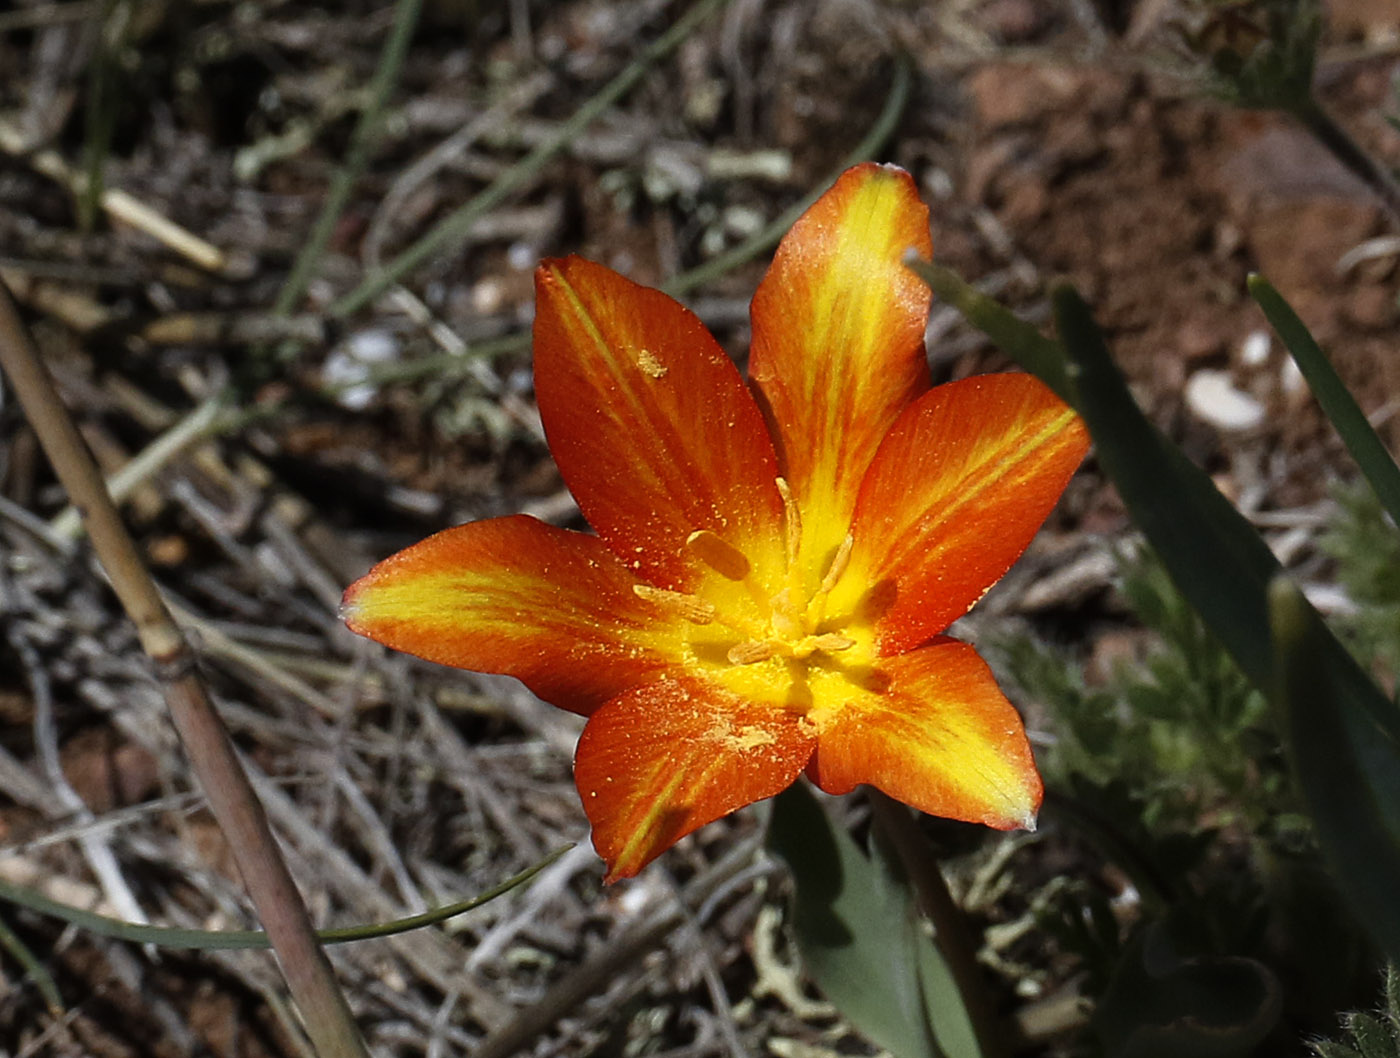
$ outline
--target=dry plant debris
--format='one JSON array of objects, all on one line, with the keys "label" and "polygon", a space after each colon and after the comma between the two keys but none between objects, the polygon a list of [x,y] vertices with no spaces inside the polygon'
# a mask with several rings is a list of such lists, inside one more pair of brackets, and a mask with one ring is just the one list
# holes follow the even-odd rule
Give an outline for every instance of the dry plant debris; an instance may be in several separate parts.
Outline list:
[{"label": "dry plant debris", "polygon": [[[1263,267],[1330,346],[1369,411],[1392,423],[1395,243],[1373,202],[1282,122],[1203,99],[1153,60],[1153,18],[1119,25],[1087,3],[732,0],[500,204],[357,312],[336,312],[339,300],[562,127],[574,110],[685,14],[680,2],[426,3],[373,149],[303,299],[287,314],[272,309],[347,148],[396,8],[356,1],[333,12],[293,0],[194,4],[35,0],[0,12],[0,276],[15,293],[160,582],[188,631],[318,920],[338,924],[388,919],[481,892],[567,842],[581,842],[527,889],[442,927],[331,952],[376,1054],[860,1054],[864,1046],[789,979],[790,956],[770,923],[782,879],[756,852],[753,817],[706,828],[636,883],[602,891],[568,770],[577,724],[507,681],[442,671],[357,641],[335,618],[341,588],[379,557],[439,526],[519,509],[566,524],[578,518],[541,444],[524,345],[531,268],[544,253],[579,252],[657,284],[740,244],[832,171],[881,111],[901,49],[912,57],[914,92],[881,155],[911,168],[934,203],[939,257],[1036,319],[1047,276],[1068,272],[1088,292],[1148,404],[1307,570],[1318,570],[1319,490],[1338,451],[1245,305],[1244,271]],[[249,924],[239,882],[182,761],[154,684],[16,407],[0,404],[0,879],[125,919],[218,929]],[[78,932],[5,906],[0,921],[51,975],[67,1010],[52,1011],[18,962],[0,957],[0,1054],[292,1056],[298,1037],[268,955],[252,952],[164,954]],[[1074,485],[1058,525],[972,620],[1089,621],[1110,645],[1115,626],[1101,541],[1125,527],[1116,499],[1090,474]],[[1381,118],[1391,61],[1371,5],[1350,4],[1344,30],[1360,45],[1324,67],[1324,91],[1369,147],[1396,155]],[[686,295],[708,325],[741,349],[755,262]],[[948,379],[1000,364],[982,339],[936,308],[929,335],[935,372]],[[1268,412],[1236,428],[1181,398],[1203,370]],[[93,213],[82,204],[98,167],[104,183]],[[989,922],[1021,914],[988,899]],[[1058,987],[1053,963],[1040,968],[1049,999]]]}]

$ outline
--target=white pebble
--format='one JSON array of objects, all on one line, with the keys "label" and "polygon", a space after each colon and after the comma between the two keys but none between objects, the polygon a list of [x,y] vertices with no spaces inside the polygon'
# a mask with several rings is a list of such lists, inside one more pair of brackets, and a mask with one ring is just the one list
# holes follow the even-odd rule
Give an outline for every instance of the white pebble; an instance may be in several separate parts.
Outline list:
[{"label": "white pebble", "polygon": [[399,358],[400,346],[396,337],[387,331],[374,329],[354,333],[333,349],[324,362],[321,373],[324,386],[340,389],[335,398],[343,407],[352,410],[361,410],[369,405],[377,392],[377,386],[362,383],[370,376],[370,365],[393,361]]},{"label": "white pebble", "polygon": [[1240,354],[1241,361],[1245,366],[1256,367],[1266,362],[1271,350],[1271,338],[1269,332],[1264,330],[1255,330],[1248,334],[1241,345]]},{"label": "white pebble", "polygon": [[1187,405],[1198,418],[1220,429],[1233,431],[1253,429],[1261,424],[1265,417],[1265,408],[1258,400],[1236,388],[1227,372],[1203,369],[1194,373],[1186,382],[1185,397]]}]

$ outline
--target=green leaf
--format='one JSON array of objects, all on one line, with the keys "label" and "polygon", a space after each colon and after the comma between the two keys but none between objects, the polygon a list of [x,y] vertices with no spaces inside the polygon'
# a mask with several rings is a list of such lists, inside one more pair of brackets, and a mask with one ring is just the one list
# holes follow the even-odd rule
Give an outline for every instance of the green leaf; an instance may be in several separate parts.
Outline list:
[{"label": "green leaf", "polygon": [[1157,551],[1178,589],[1193,604],[1249,678],[1265,689],[1271,684],[1272,658],[1265,597],[1268,581],[1281,568],[1261,538],[1195,465],[1141,414],[1116,368],[1085,305],[1073,290],[1061,286],[1053,294],[1056,321],[1071,367],[1075,403],[1094,439],[1099,463],[1116,486],[1134,521]]},{"label": "green leaf", "polygon": [[1311,1048],[1319,1058],[1361,1058],[1358,1052],[1343,1044],[1332,1041],[1317,1041],[1310,1044]]},{"label": "green leaf", "polygon": [[[1282,568],[1255,529],[1218,491],[1207,475],[1146,419],[1134,401],[1111,358],[1086,305],[1072,289],[1062,285],[1053,295],[1056,320],[1069,361],[1076,406],[1094,438],[1099,463],[1110,477],[1136,523],[1161,558],[1178,589],[1194,607],[1247,676],[1266,693],[1274,693],[1274,659],[1268,612],[1268,586]],[[1317,650],[1336,704],[1358,709],[1400,740],[1400,713],[1384,696],[1337,639],[1319,622]]]},{"label": "green leaf", "polygon": [[1400,1058],[1400,977],[1394,964],[1388,964],[1385,969],[1384,982],[1384,1008],[1374,1013],[1352,1011],[1342,1015],[1340,1019],[1345,1030],[1346,1042],[1327,1040],[1309,1040],[1309,1049],[1320,1058]]},{"label": "green leaf", "polygon": [[1339,684],[1326,657],[1335,641],[1299,591],[1282,575],[1270,587],[1272,633],[1278,656],[1278,697],[1285,738],[1300,787],[1316,825],[1317,837],[1339,881],[1370,934],[1393,959],[1400,955],[1400,854],[1400,744],[1393,733],[1375,722],[1369,713],[1347,697],[1347,688]]},{"label": "green leaf", "polygon": [[[265,932],[258,930],[202,930],[131,923],[67,905],[28,888],[0,880],[0,898],[38,913],[62,920],[94,934],[173,950],[266,949],[272,946]],[[481,906],[529,880],[574,846],[569,845],[556,850],[537,863],[476,897],[389,922],[319,930],[315,934],[322,944],[339,944],[385,937],[436,924]]]},{"label": "green leaf", "polygon": [[1267,693],[1278,695],[1285,717],[1285,734],[1303,795],[1319,831],[1319,840],[1362,923],[1390,954],[1400,953],[1400,864],[1400,714],[1299,594],[1288,613],[1295,619],[1285,630],[1294,637],[1278,656],[1282,687],[1276,677],[1275,640],[1280,628],[1271,622],[1270,585],[1282,570],[1260,536],[1196,467],[1141,414],[1113,362],[1086,305],[1071,288],[1061,287],[1052,294],[1056,319],[1069,361],[1077,404],[1096,443],[1099,461],[1175,582],[1249,678]]},{"label": "green leaf", "polygon": [[[1095,443],[1098,460],[1175,583],[1251,681],[1280,700],[1287,717],[1285,727],[1301,789],[1338,882],[1371,935],[1394,959],[1400,950],[1400,818],[1400,714],[1299,594],[1290,606],[1296,620],[1285,630],[1306,652],[1286,646],[1279,651],[1288,675],[1280,689],[1275,676],[1275,635],[1270,619],[1269,585],[1282,569],[1259,535],[1188,458],[1143,416],[1114,364],[1087,307],[1073,289],[1063,285],[1053,292],[1054,315],[1067,361],[1068,400],[1084,418]],[[999,331],[983,327],[999,346],[1050,385],[1063,384],[1049,351],[1006,323],[1007,310],[994,311],[979,303],[980,318],[994,319]]]},{"label": "green leaf", "polygon": [[899,1058],[981,1058],[968,1016],[944,960],[918,919],[912,894],[892,859],[877,847],[875,856],[867,856],[844,830],[835,826],[806,785],[799,782],[774,799],[768,835],[768,848],[788,864],[795,882],[790,923],[806,970],[813,982],[863,1035]]},{"label": "green leaf", "polygon": [[905,264],[926,282],[938,298],[958,309],[971,324],[984,332],[996,346],[1019,363],[1024,369],[1040,378],[1050,389],[1067,402],[1073,404],[1064,351],[1059,343],[1042,335],[1036,327],[1020,319],[994,299],[980,292],[947,267],[913,257]]},{"label": "green leaf", "polygon": [[1248,280],[1249,290],[1290,353],[1323,411],[1336,430],[1392,520],[1400,526],[1400,469],[1324,353],[1302,321],[1272,285],[1261,276],[1253,275]]},{"label": "green leaf", "polygon": [[1377,1016],[1364,1012],[1353,1012],[1346,1020],[1347,1029],[1354,1040],[1363,1058],[1400,1058],[1400,1050],[1393,1035],[1384,1023]]}]

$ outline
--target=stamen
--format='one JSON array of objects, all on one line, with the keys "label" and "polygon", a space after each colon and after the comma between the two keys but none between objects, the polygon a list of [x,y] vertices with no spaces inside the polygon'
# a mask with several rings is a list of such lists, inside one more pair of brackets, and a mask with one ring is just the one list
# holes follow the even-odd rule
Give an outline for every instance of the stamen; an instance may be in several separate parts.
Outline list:
[{"label": "stamen", "polygon": [[783,652],[783,648],[778,644],[768,641],[749,640],[731,647],[727,653],[727,658],[732,665],[744,665],[753,664],[767,660]]},{"label": "stamen", "polygon": [[799,660],[806,660],[813,654],[819,652],[835,652],[848,649],[855,645],[855,641],[838,633],[826,633],[819,635],[813,635],[805,637],[791,649],[792,656]]},{"label": "stamen", "polygon": [[751,563],[745,554],[726,542],[711,530],[696,530],[687,538],[686,545],[700,560],[726,578],[733,581],[744,581],[751,571]]},{"label": "stamen", "polygon": [[795,568],[797,562],[802,534],[802,525],[800,511],[789,485],[781,475],[775,481],[783,503],[786,556],[789,569]]},{"label": "stamen", "polygon": [[710,623],[716,618],[716,608],[711,604],[693,596],[644,584],[636,584],[632,586],[633,593],[645,601],[653,603],[670,615],[679,617],[696,625],[705,625]]},{"label": "stamen", "polygon": [[844,538],[834,554],[830,565],[818,589],[821,594],[827,594],[831,592],[845,572],[849,564],[853,548],[853,535],[848,533]]}]

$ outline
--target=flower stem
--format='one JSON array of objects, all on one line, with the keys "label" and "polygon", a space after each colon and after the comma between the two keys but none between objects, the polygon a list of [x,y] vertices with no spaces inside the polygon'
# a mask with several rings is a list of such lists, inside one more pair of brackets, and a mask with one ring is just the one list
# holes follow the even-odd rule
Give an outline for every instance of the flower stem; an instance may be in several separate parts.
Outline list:
[{"label": "flower stem", "polygon": [[996,1015],[996,1008],[977,961],[977,943],[966,916],[953,900],[938,863],[909,809],[872,787],[867,789],[874,824],[893,849],[914,889],[919,908],[933,925],[935,941],[946,962],[960,995],[976,1038],[981,1058],[1003,1058],[1010,1054],[1009,1041]]},{"label": "flower stem", "polygon": [[92,544],[154,667],[192,768],[207,795],[211,809],[232,850],[255,910],[263,923],[316,1050],[324,1058],[368,1058],[367,1051],[326,956],[313,931],[310,918],[224,726],[199,679],[195,657],[174,622],[106,490],[103,479],[28,336],[5,287],[0,282],[0,362],[33,429],[75,506],[83,512]]}]

